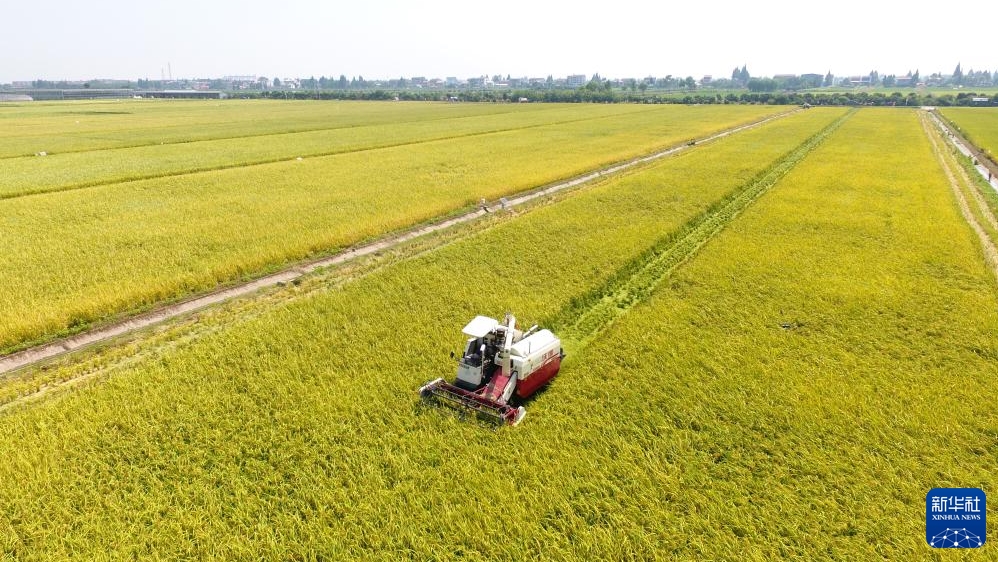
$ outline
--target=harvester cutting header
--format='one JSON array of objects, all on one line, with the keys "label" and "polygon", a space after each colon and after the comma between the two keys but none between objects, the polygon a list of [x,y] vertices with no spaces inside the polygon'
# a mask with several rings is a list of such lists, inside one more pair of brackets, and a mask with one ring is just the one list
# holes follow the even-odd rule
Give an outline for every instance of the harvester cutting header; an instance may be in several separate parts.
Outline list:
[{"label": "harvester cutting header", "polygon": [[526,399],[558,373],[564,355],[560,340],[549,330],[538,330],[536,325],[524,332],[515,328],[515,317],[508,313],[503,322],[484,316],[478,316],[466,325],[462,331],[468,337],[463,355],[458,359],[457,376],[453,385],[440,378],[423,385],[419,391],[422,399],[469,411],[496,422],[517,425],[527,413],[522,406],[514,407],[511,402],[515,399]]}]

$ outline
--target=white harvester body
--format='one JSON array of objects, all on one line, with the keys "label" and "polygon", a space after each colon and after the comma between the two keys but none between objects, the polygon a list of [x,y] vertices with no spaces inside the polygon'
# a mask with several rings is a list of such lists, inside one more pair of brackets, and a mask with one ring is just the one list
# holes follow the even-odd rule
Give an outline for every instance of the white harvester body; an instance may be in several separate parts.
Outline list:
[{"label": "white harvester body", "polygon": [[503,322],[484,316],[478,316],[468,323],[462,331],[467,337],[464,351],[458,360],[457,375],[453,385],[440,378],[423,386],[420,390],[421,397],[473,410],[488,417],[516,425],[525,414],[523,407],[514,408],[509,404],[513,398],[526,399],[558,373],[563,354],[560,340],[548,329],[537,331],[537,325],[524,332],[515,328],[516,318],[508,314]]}]

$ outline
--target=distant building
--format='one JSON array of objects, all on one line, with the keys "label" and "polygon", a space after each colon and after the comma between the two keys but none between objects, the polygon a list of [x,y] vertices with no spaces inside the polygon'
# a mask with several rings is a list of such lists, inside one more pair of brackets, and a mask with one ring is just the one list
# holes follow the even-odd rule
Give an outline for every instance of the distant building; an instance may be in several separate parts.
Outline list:
[{"label": "distant building", "polygon": [[711,83],[712,81],[712,75],[704,75],[702,79],[701,80],[701,84],[703,85],[707,85]]},{"label": "distant building", "polygon": [[468,86],[472,88],[480,88],[484,87],[487,77],[483,76],[473,77],[467,79]]},{"label": "distant building", "polygon": [[567,86],[572,87],[580,87],[585,85],[587,81],[586,75],[578,74],[567,76],[566,81]]},{"label": "distant building", "polygon": [[849,77],[846,81],[847,84],[853,86],[867,86],[871,84],[871,79],[870,75],[865,75],[861,76],[853,76]]},{"label": "distant building", "polygon": [[446,77],[445,82],[446,86],[450,87],[454,87],[458,85],[459,81],[457,77]]}]

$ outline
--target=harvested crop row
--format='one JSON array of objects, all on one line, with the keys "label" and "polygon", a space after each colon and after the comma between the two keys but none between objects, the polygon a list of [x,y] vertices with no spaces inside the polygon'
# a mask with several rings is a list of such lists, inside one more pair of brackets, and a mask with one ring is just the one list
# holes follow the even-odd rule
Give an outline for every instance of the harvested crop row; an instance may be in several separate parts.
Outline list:
[{"label": "harvested crop row", "polygon": [[6,264],[0,272],[0,284],[9,289],[0,295],[0,349],[86,325],[121,312],[149,306],[200,291],[400,229],[473,205],[481,198],[493,199],[563,179],[624,159],[764,116],[773,108],[683,108],[656,112],[657,119],[649,121],[644,113],[370,151],[135,182],[0,201],[0,246],[6,249]]},{"label": "harvested crop row", "polygon": [[[645,305],[640,305],[581,353],[544,402],[559,410],[586,408],[586,414],[559,449],[568,452],[595,441],[594,457],[623,459],[568,478],[560,486],[577,489],[599,481],[627,486],[604,509],[615,516],[614,525],[598,527],[641,557],[667,551],[675,558],[759,560],[790,559],[908,560],[925,558],[925,497],[933,487],[978,487],[988,490],[998,486],[998,464],[991,444],[998,418],[988,398],[998,392],[998,293],[913,112],[862,110],[761,200],[716,238]],[[557,510],[571,515],[564,526],[578,529],[589,511],[584,497],[565,497]],[[547,547],[578,556],[586,551],[562,539]],[[551,474],[568,454],[549,460]]]},{"label": "harvested crop row", "polygon": [[[0,467],[0,530],[14,555],[27,559],[89,554],[284,558],[311,556],[389,559],[457,555],[521,558],[567,551],[557,537],[577,536],[574,548],[611,558],[630,547],[599,527],[583,526],[560,507],[570,498],[582,500],[593,525],[616,524],[619,515],[609,509],[629,491],[626,481],[578,483],[578,478],[602,466],[624,466],[599,448],[606,436],[571,431],[586,409],[562,409],[549,390],[531,403],[527,431],[490,432],[441,412],[416,407],[415,387],[426,380],[451,373],[446,353],[461,341],[458,330],[471,315],[514,310],[525,323],[554,314],[575,297],[612,276],[615,270],[749,180],[843,113],[836,109],[799,114],[660,162],[644,170],[574,194],[412,260],[402,262],[330,292],[321,292],[206,336],[185,346],[118,371],[104,382],[14,410],[0,418],[0,453],[10,460]],[[480,532],[500,519],[521,522],[514,536]],[[566,371],[563,380],[570,388],[578,376]],[[557,449],[577,439],[573,449]],[[86,505],[86,516],[72,507]]]}]

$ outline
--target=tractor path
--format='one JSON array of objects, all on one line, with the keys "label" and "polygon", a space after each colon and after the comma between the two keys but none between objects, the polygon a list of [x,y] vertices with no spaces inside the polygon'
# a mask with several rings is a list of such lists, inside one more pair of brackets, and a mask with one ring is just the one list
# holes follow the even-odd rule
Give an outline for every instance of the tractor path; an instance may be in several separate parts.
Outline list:
[{"label": "tractor path", "polygon": [[414,239],[458,225],[476,220],[499,208],[511,208],[554,193],[579,186],[683,151],[695,144],[714,141],[745,130],[757,127],[796,112],[788,111],[748,124],[721,131],[710,136],[601,169],[573,179],[493,202],[488,206],[453,217],[345,250],[332,256],[295,265],[279,272],[227,288],[210,292],[197,297],[105,325],[77,334],[0,357],[0,376],[59,356],[183,316],[216,304],[252,294],[262,289],[291,282],[318,269],[342,264],[355,258],[378,253]]}]

